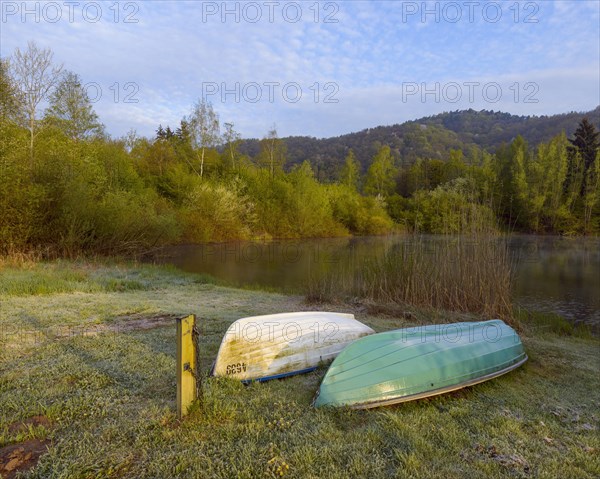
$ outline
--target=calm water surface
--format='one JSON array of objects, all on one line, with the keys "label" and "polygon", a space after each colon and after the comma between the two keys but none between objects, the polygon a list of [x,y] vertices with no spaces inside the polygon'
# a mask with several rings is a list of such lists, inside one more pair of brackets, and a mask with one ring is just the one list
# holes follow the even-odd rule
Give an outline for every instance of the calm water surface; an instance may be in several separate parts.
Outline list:
[{"label": "calm water surface", "polygon": [[[261,243],[249,242],[171,247],[160,261],[172,264],[188,272],[206,273],[234,285],[254,285],[289,292],[300,292],[310,277],[349,263],[357,267],[365,260],[384,253],[392,247],[410,247],[410,242],[419,241],[433,245],[441,237],[431,236],[412,237],[408,236],[393,236],[280,241]],[[513,296],[515,302],[528,309],[558,313],[575,323],[583,322],[592,325],[595,330],[600,330],[600,238],[573,238],[529,236],[512,236],[508,240],[510,250],[514,259],[516,274]]]}]

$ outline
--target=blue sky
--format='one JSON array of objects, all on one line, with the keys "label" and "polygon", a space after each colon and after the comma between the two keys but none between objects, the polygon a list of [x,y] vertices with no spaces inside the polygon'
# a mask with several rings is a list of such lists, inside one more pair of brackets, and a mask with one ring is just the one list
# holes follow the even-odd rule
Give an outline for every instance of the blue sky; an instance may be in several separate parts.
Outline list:
[{"label": "blue sky", "polygon": [[501,110],[517,114],[547,114],[594,109],[600,102],[600,1],[464,2],[339,1],[335,2],[206,2],[194,1],[78,2],[78,6],[62,2],[27,2],[2,0],[0,24],[0,56],[7,57],[31,40],[54,51],[56,61],[82,76],[91,96],[102,93],[94,107],[112,135],[121,136],[133,127],[141,135],[152,135],[158,124],[175,126],[204,93],[224,122],[231,121],[244,137],[262,137],[275,123],[280,135],[334,136],[383,124],[391,124],[451,110],[468,108]]}]

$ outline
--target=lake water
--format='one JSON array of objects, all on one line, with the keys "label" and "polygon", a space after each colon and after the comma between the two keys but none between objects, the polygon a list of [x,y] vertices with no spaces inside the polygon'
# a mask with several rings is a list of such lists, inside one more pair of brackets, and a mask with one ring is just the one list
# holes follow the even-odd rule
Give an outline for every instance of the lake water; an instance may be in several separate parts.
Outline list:
[{"label": "lake water", "polygon": [[[431,244],[443,240],[438,236],[389,236],[385,237],[366,237],[276,241],[267,243],[249,242],[180,246],[169,248],[159,261],[172,264],[187,272],[206,273],[234,285],[267,287],[286,292],[301,292],[310,277],[349,262],[356,265],[367,258],[382,254],[391,247],[406,246],[415,241]],[[513,298],[516,303],[531,310],[556,312],[573,322],[590,324],[596,331],[600,330],[600,238],[571,238],[540,236],[512,236],[507,240],[513,257],[516,271]]]}]

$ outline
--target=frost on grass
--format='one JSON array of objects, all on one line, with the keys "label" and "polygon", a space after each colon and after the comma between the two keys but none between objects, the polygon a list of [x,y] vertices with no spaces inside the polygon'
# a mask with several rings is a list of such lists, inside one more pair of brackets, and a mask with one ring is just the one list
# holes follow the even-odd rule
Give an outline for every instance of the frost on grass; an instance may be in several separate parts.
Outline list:
[{"label": "frost on grass", "polygon": [[[0,332],[13,325],[38,331],[67,325],[76,328],[99,328],[100,334],[66,336],[29,346],[16,342],[14,352],[0,357],[0,445],[1,467],[14,467],[30,454],[24,442],[50,440],[48,452],[38,456],[26,478],[68,477],[179,478],[280,477],[382,478],[407,476],[427,478],[450,477],[598,477],[600,470],[600,417],[598,340],[524,331],[523,341],[531,360],[525,366],[507,376],[452,394],[372,411],[322,410],[311,407],[312,398],[325,372],[323,368],[312,373],[248,386],[227,378],[213,378],[203,385],[203,398],[183,422],[176,420],[175,331],[171,317],[194,312],[205,327],[201,353],[203,362],[209,365],[228,326],[239,317],[306,309],[300,298],[219,287],[167,271],[162,275],[153,270],[142,274],[159,276],[149,288],[123,291],[75,291],[38,295],[0,295]],[[444,322],[461,319],[453,315],[428,316],[415,310],[416,319],[389,310],[383,316],[376,311],[354,310],[361,320],[379,332],[408,325],[407,320]],[[124,266],[116,273],[107,267],[107,275],[134,276]],[[47,418],[52,428],[32,423],[35,416]],[[348,310],[348,306],[338,305],[333,310]]]}]

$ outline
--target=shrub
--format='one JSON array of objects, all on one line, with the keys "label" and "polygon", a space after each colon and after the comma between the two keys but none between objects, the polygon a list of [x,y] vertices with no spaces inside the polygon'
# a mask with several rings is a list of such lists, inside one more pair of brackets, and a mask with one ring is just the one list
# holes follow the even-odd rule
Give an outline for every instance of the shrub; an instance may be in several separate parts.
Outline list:
[{"label": "shrub", "polygon": [[245,195],[240,193],[239,186],[235,182],[229,185],[213,184],[206,181],[195,185],[188,194],[180,213],[184,229],[184,240],[190,242],[197,242],[220,241],[235,239],[248,239],[251,234],[251,227],[254,223],[254,206]]},{"label": "shrub", "polygon": [[[438,234],[459,234],[492,233],[497,230],[495,217],[493,212],[488,206],[480,204],[471,197],[472,186],[466,178],[459,178],[430,191],[421,190],[415,193],[414,197],[407,202],[408,209],[404,214],[404,219],[406,223],[413,231]],[[402,213],[396,212],[397,216],[401,217]]]},{"label": "shrub", "polygon": [[352,233],[360,235],[377,235],[389,233],[393,230],[394,226],[393,222],[386,212],[383,202],[377,198],[361,196],[356,190],[344,185],[330,185],[328,188],[329,198],[332,208],[332,212],[333,218],[344,226]]}]

